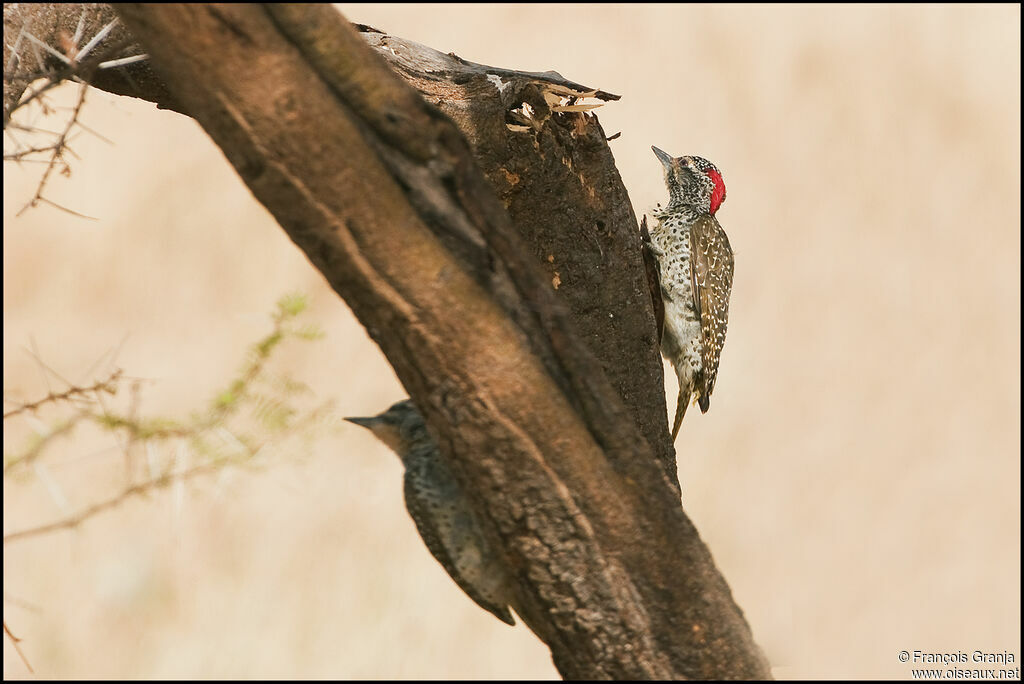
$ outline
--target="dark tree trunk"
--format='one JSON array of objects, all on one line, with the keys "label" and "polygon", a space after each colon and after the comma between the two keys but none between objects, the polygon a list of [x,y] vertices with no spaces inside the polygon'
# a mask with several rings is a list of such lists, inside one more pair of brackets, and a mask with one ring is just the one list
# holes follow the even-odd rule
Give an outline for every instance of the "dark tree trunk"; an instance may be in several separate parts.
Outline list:
[{"label": "dark tree trunk", "polygon": [[[358,33],[330,6],[122,5],[115,9],[131,32],[100,46],[113,57],[137,40],[151,58],[115,87],[112,74],[91,82],[193,115],[224,152],[249,187],[354,311],[387,356],[476,504],[517,580],[516,610],[550,648],[561,675],[572,678],[765,678],[769,668],[727,586],[679,503],[654,322],[635,218],[598,121],[565,97],[615,98],[553,75],[486,68],[364,27]],[[5,37],[30,21],[32,10],[5,8]],[[18,84],[5,78],[5,115],[21,95]],[[90,8],[99,27],[113,16],[106,6]],[[77,24],[81,6],[45,9],[70,14]]]}]

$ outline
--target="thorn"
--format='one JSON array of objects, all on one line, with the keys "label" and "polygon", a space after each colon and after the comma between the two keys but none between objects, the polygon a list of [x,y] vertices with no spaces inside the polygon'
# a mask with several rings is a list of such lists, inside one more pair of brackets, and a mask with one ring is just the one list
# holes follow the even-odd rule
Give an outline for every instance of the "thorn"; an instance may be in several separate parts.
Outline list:
[{"label": "thorn", "polygon": [[83,60],[94,47],[106,37],[117,24],[119,19],[115,17],[112,21],[107,24],[82,48],[77,57],[78,61]]},{"label": "thorn", "polygon": [[[71,66],[72,62],[69,58],[40,40],[30,33],[25,33],[30,42],[37,46],[42,48],[60,60],[66,65]],[[43,60],[39,60],[41,65]]]},{"label": "thorn", "polygon": [[103,69],[113,68],[130,64],[146,60],[149,58],[148,54],[137,55],[113,60],[106,61],[99,63],[98,68]]},{"label": "thorn", "polygon": [[11,54],[5,69],[6,74],[12,73],[15,60],[19,62],[22,61],[18,52],[21,45],[22,40],[25,34],[24,27],[19,32],[18,36],[11,50]]},{"label": "thorn", "polygon": [[77,47],[84,33],[85,19],[88,13],[88,6],[83,6],[83,9],[79,19],[75,33],[71,40],[72,44]]}]

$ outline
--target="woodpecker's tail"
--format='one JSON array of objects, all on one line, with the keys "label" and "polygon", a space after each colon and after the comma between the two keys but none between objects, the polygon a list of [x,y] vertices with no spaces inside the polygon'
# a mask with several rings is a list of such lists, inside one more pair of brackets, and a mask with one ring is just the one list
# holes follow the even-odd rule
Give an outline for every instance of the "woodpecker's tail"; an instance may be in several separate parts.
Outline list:
[{"label": "woodpecker's tail", "polygon": [[691,394],[692,393],[681,390],[677,400],[677,404],[672,434],[673,443],[677,436],[688,406],[690,402]]}]

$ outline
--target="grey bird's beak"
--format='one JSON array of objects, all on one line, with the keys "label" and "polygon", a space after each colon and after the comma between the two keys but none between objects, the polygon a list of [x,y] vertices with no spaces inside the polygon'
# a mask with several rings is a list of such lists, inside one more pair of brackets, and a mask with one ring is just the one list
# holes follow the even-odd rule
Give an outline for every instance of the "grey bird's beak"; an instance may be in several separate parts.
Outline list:
[{"label": "grey bird's beak", "polygon": [[363,427],[372,430],[378,419],[375,417],[345,417],[344,420]]},{"label": "grey bird's beak", "polygon": [[671,167],[672,162],[673,158],[669,154],[658,148],[654,146],[651,148],[657,157],[666,168],[667,169]]}]

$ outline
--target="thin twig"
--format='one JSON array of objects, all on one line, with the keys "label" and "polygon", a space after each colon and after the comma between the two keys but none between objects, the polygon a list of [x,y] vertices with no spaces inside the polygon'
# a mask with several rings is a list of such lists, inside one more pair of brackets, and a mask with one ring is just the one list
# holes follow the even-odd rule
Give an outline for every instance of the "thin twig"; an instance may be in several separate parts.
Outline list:
[{"label": "thin twig", "polygon": [[[129,430],[125,444],[123,445],[125,472],[125,482],[127,486],[131,486],[133,482],[134,469],[133,466],[133,453],[138,440],[138,432],[134,430]],[[128,415],[130,420],[136,424],[139,420],[139,411],[141,382],[134,382],[131,386],[131,397]]]},{"label": "thin twig", "polygon": [[110,145],[115,145],[114,141],[104,136],[95,130],[80,121],[77,122],[78,127],[91,134],[100,140]]},{"label": "thin twig", "polygon": [[92,218],[71,210],[43,197],[42,193],[51,174],[58,163],[62,163],[66,166],[63,156],[67,143],[68,136],[75,125],[85,101],[88,85],[82,84],[80,92],[78,102],[63,131],[56,141],[54,151],[49,164],[44,172],[40,181],[35,196],[15,215],[19,216],[29,208],[37,206],[39,202],[43,201],[55,207],[84,218]]},{"label": "thin twig", "polygon": [[95,515],[116,507],[132,497],[142,495],[167,486],[177,480],[184,480],[213,472],[222,467],[220,463],[208,463],[193,467],[180,473],[166,473],[158,477],[124,489],[120,494],[116,496],[88,507],[73,516],[51,523],[29,528],[8,534],[3,537],[4,544],[33,536],[66,529],[73,529]]},{"label": "thin twig", "polygon": [[24,161],[40,161],[44,162],[47,160],[25,160],[24,157],[35,154],[54,151],[56,147],[55,143],[44,147],[32,147],[8,154],[6,152],[3,157],[4,161],[13,161],[17,162]]},{"label": "thin twig", "polygon": [[48,444],[57,438],[70,433],[81,420],[89,415],[86,411],[82,411],[46,434],[41,436],[25,453],[4,464],[3,471],[4,475],[20,465],[29,465],[38,458]]},{"label": "thin twig", "polygon": [[27,611],[36,614],[43,612],[39,605],[26,600],[7,591],[4,591],[3,596],[3,601],[14,605]]},{"label": "thin twig", "polygon": [[63,377],[43,361],[38,351],[36,342],[34,337],[30,337],[30,347],[29,352],[36,364],[40,368],[42,377],[47,386],[48,390],[52,392],[50,381],[51,375],[59,380],[69,387],[75,385]]},{"label": "thin twig", "polygon": [[40,98],[47,92],[64,82],[65,79],[52,74],[48,73],[47,77],[48,79],[46,83],[30,91],[28,95],[24,97],[5,114],[5,128],[10,127],[10,118],[13,113],[19,109]]},{"label": "thin twig", "polygon": [[29,662],[21,650],[19,646],[20,639],[14,636],[7,625],[5,620],[3,623],[3,629],[5,634],[10,640],[20,658],[30,673],[35,673]]},{"label": "thin twig", "polygon": [[[82,395],[103,392],[110,394],[116,394],[117,385],[121,378],[123,371],[116,368],[107,378],[85,387],[71,386],[65,391],[58,393],[51,392],[41,399],[19,405],[18,407],[4,413],[3,417],[4,421],[23,412],[35,411],[47,403],[70,400]],[[5,403],[15,403],[5,399]]]},{"label": "thin twig", "polygon": [[81,213],[59,204],[44,197],[39,197],[38,201],[49,205],[57,209],[77,217],[93,221],[98,221],[98,218]]}]

